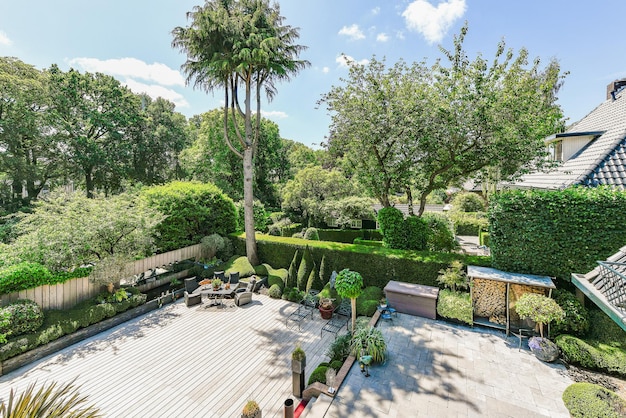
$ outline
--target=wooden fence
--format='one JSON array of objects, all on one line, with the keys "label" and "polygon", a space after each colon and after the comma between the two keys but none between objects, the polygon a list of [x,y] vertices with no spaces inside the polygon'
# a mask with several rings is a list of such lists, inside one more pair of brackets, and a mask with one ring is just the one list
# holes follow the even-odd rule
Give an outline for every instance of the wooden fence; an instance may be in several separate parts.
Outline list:
[{"label": "wooden fence", "polygon": [[[92,283],[88,277],[83,277],[69,280],[63,283],[52,285],[44,285],[36,288],[0,295],[0,306],[5,306],[18,299],[30,299],[37,303],[43,310],[58,309],[69,309],[77,304],[98,294],[101,290],[101,285]],[[202,257],[202,252],[201,245],[198,244],[169,252],[153,256],[133,262],[133,274],[137,274],[158,267],[164,266],[175,262],[193,258],[197,260]]]}]

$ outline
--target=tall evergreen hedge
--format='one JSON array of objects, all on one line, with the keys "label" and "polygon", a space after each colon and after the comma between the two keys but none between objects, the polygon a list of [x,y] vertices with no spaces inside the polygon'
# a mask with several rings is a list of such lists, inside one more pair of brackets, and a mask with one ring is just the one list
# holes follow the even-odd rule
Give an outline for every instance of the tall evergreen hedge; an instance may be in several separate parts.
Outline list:
[{"label": "tall evergreen hedge", "polygon": [[527,191],[513,190],[500,193],[491,198],[489,214],[490,246],[494,267],[507,271],[553,276],[559,279],[569,280],[571,273],[585,273],[597,266],[596,260],[604,260],[626,244],[626,192],[604,188],[590,188],[574,187],[559,191]]},{"label": "tall evergreen hedge", "polygon": [[235,231],[237,227],[237,213],[233,201],[215,185],[206,183],[186,182],[173,182],[165,185],[150,187],[143,190],[141,195],[150,205],[168,216],[157,228],[158,235],[156,241],[160,252],[168,251],[199,243],[202,237],[216,233],[222,235],[226,235]]},{"label": "tall evergreen hedge", "polygon": [[[298,258],[293,256],[297,252],[301,255],[307,247],[316,265],[321,265],[323,257],[324,282],[328,280],[329,275],[333,270],[338,272],[345,268],[359,272],[364,280],[364,286],[376,286],[383,288],[391,280],[435,286],[439,287],[437,280],[440,270],[447,268],[453,260],[459,260],[466,265],[491,266],[491,257],[479,256],[471,256],[453,253],[422,252],[386,249],[388,248],[320,241],[311,241],[294,238],[277,237],[266,235],[257,235],[257,247],[260,260],[276,268],[288,268]],[[245,254],[245,235],[240,235],[233,238],[234,247],[239,254]]]}]

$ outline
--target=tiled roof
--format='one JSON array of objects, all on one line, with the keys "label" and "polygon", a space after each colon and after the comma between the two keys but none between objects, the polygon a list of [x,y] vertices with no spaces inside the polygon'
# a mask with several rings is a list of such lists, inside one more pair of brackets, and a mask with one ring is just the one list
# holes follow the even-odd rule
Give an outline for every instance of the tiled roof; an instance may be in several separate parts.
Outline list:
[{"label": "tiled roof", "polygon": [[592,141],[584,148],[556,169],[547,173],[539,172],[523,176],[519,182],[514,183],[512,187],[544,189],[560,189],[577,184],[595,186],[604,184],[617,186],[623,189],[626,188],[626,89],[616,95],[616,100],[609,99],[601,104],[581,120],[570,127],[565,133],[604,132],[598,138]]}]

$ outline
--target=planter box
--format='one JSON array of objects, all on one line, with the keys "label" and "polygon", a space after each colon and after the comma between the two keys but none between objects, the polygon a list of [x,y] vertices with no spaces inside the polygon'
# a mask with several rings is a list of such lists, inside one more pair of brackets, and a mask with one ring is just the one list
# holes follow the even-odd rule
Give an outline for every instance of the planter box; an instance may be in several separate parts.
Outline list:
[{"label": "planter box", "polygon": [[399,312],[428,318],[432,319],[436,319],[436,306],[439,290],[440,288],[429,286],[395,281],[391,281],[385,286],[384,290],[388,303]]}]

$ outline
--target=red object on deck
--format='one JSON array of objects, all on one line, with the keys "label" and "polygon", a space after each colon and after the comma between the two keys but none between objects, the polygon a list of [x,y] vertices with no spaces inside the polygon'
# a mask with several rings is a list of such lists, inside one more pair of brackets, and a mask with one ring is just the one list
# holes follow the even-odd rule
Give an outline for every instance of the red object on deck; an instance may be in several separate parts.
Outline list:
[{"label": "red object on deck", "polygon": [[298,404],[294,412],[294,418],[299,418],[301,414],[305,408],[308,402],[309,401],[303,400]]}]

